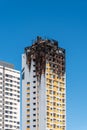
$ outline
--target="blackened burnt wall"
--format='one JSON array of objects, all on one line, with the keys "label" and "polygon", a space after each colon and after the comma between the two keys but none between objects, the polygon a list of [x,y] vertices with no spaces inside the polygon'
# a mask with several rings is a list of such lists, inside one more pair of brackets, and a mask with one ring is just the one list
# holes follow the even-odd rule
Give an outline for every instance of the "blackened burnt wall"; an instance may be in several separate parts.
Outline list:
[{"label": "blackened burnt wall", "polygon": [[39,38],[34,42],[35,43],[31,45],[33,46],[27,47],[26,46],[25,51],[27,58],[27,62],[26,62],[29,68],[29,72],[31,68],[31,61],[33,60],[35,62],[35,66],[37,79],[40,79],[42,74],[45,74],[46,64],[47,60],[48,62],[50,65],[50,66],[54,73],[58,74],[59,77],[63,76],[65,72],[65,49],[58,47],[58,42],[54,40],[43,40],[40,38]]}]

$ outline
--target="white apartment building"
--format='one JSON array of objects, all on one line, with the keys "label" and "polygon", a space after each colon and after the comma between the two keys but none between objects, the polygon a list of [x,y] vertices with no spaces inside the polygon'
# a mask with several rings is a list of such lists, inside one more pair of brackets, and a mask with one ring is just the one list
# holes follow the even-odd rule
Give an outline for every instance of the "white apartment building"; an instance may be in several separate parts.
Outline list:
[{"label": "white apartment building", "polygon": [[22,56],[22,130],[66,130],[66,81],[65,62],[65,49],[61,48],[58,46],[58,42],[54,40],[45,39],[45,40],[39,37],[37,39],[32,46],[26,47],[25,50],[24,54]]},{"label": "white apartment building", "polygon": [[13,65],[5,62],[0,61],[0,130],[20,130],[20,72],[16,70],[15,70]]}]

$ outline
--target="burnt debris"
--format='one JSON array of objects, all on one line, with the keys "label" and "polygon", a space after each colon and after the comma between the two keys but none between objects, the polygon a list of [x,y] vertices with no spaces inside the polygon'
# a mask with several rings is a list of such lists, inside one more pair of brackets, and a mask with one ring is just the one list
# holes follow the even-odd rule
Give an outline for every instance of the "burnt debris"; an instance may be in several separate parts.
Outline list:
[{"label": "burnt debris", "polygon": [[38,36],[36,40],[32,46],[28,47],[25,48],[25,52],[27,57],[27,62],[26,62],[29,68],[29,72],[31,68],[31,61],[33,60],[35,62],[35,66],[37,79],[40,79],[42,74],[45,74],[46,66],[46,62],[48,62],[49,63],[51,68],[53,71],[53,73],[58,74],[59,77],[63,76],[65,72],[65,49],[63,49],[59,47],[58,46],[58,42],[55,40],[45,39],[45,40]]}]

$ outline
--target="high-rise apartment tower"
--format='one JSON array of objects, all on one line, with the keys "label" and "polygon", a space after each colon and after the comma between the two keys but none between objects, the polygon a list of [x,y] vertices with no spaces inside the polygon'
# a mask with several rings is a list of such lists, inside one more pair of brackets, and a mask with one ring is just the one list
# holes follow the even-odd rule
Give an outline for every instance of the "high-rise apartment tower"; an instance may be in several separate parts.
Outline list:
[{"label": "high-rise apartment tower", "polygon": [[59,47],[58,43],[56,40],[42,39],[41,37],[37,37],[37,38],[32,45],[33,46],[26,47],[23,55],[22,56],[22,130],[66,130],[66,81],[65,62],[65,49]]},{"label": "high-rise apartment tower", "polygon": [[0,130],[20,130],[20,72],[16,70],[14,70],[14,66],[11,64],[4,62],[0,61]]}]

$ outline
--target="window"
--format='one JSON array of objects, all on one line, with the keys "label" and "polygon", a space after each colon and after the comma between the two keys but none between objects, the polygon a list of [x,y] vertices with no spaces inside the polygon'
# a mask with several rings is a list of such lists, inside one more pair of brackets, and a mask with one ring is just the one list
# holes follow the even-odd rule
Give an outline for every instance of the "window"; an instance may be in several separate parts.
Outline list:
[{"label": "window", "polygon": [[12,80],[9,81],[12,83]]},{"label": "window", "polygon": [[33,92],[33,94],[36,94],[36,92]]},{"label": "window", "polygon": [[27,126],[27,128],[30,128],[30,126]]},{"label": "window", "polygon": [[31,84],[29,83],[31,82],[27,82],[27,85]]},{"label": "window", "polygon": [[36,127],[36,125],[33,125],[33,127]]},{"label": "window", "polygon": [[7,77],[10,75],[6,74],[6,78]]},{"label": "window", "polygon": [[27,115],[28,119],[30,116],[31,115]]},{"label": "window", "polygon": [[28,87],[27,90],[30,90],[30,87]]},{"label": "window", "polygon": [[1,71],[0,74],[1,75],[2,75]]},{"label": "window", "polygon": [[25,68],[23,68],[22,71],[23,72]]},{"label": "window", "polygon": [[30,121],[31,120],[27,120],[28,124]]},{"label": "window", "polygon": [[35,59],[32,60],[35,62]]},{"label": "window", "polygon": [[33,83],[36,83],[36,81],[33,81]]},{"label": "window", "polygon": [[20,78],[16,78],[19,80],[20,80]]},{"label": "window", "polygon": [[22,75],[22,79],[23,81],[25,77],[25,73],[23,71]]},{"label": "window", "polygon": [[55,75],[53,75],[54,80],[55,79]]},{"label": "window", "polygon": [[30,104],[27,104],[27,106],[30,106]]},{"label": "window", "polygon": [[33,110],[36,110],[36,108],[33,108]]},{"label": "window", "polygon": [[27,101],[31,100],[29,99],[31,98],[27,98]]},{"label": "window", "polygon": [[27,109],[27,112],[30,112],[30,109]]},{"label": "window", "polygon": [[35,78],[37,76],[35,75],[32,77]]}]

